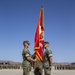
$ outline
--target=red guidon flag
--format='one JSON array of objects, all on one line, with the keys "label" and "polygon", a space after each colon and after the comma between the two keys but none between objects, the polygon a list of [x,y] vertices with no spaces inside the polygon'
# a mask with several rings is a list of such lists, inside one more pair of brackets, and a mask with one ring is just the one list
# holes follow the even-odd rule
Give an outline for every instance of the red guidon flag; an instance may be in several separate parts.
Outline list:
[{"label": "red guidon flag", "polygon": [[44,8],[42,7],[40,11],[40,15],[39,19],[38,24],[35,35],[35,40],[34,49],[36,54],[36,58],[38,58],[42,63],[43,59],[43,55],[44,49],[43,51],[44,39],[44,14],[43,16],[44,12]]}]

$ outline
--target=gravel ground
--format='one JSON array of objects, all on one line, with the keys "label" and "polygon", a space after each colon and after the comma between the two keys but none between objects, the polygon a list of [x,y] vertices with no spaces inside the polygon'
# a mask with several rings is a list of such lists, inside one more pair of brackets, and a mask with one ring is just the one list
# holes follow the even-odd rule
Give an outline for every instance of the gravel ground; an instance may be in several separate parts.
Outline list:
[{"label": "gravel ground", "polygon": [[[18,70],[10,69],[5,70],[7,69],[2,69],[4,70],[0,70],[0,75],[23,75],[23,73],[22,69]],[[75,75],[75,70],[52,70],[52,75]],[[33,70],[32,72],[31,70],[30,75],[34,75]]]}]

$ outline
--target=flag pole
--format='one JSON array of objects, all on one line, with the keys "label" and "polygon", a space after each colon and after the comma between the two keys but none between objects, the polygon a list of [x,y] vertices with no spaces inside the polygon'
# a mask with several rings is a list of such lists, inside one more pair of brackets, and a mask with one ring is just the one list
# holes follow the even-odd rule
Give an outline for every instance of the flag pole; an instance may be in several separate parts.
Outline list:
[{"label": "flag pole", "polygon": [[[43,14],[42,16],[43,20],[43,28],[45,28],[44,21],[44,6],[42,6],[42,10]],[[43,35],[44,37],[44,34]]]}]

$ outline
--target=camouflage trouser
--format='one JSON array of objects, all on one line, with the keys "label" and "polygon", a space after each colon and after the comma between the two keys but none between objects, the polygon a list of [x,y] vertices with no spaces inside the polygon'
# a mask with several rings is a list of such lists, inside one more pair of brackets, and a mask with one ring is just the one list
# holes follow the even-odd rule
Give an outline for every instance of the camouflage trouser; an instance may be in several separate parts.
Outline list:
[{"label": "camouflage trouser", "polygon": [[51,68],[44,68],[44,71],[45,75],[51,75]]},{"label": "camouflage trouser", "polygon": [[42,68],[36,67],[34,71],[34,74],[37,75],[42,75]]},{"label": "camouflage trouser", "polygon": [[30,71],[30,68],[26,67],[24,68],[23,69],[23,75],[29,75]]}]

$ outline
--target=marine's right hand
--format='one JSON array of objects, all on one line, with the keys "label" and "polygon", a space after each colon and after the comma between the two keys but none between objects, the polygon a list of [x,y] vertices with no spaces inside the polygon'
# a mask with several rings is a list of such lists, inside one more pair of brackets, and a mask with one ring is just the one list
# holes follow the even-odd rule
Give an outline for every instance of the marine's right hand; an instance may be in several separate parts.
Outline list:
[{"label": "marine's right hand", "polygon": [[32,60],[35,62],[38,60],[36,59]]}]

